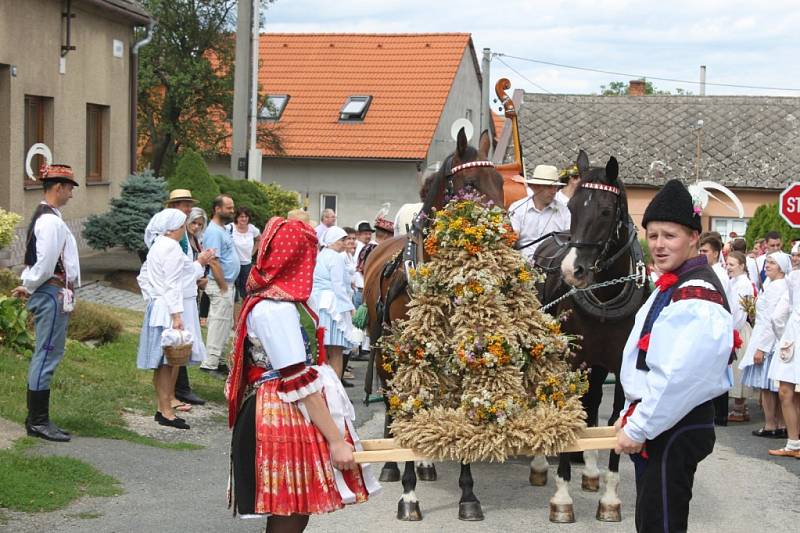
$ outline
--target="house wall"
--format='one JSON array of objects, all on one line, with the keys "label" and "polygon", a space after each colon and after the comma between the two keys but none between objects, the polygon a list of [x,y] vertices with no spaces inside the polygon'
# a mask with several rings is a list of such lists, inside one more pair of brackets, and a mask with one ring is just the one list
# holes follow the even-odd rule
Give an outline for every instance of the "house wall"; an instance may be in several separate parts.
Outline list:
[{"label": "house wall", "polygon": [[[337,224],[341,226],[353,226],[360,220],[373,221],[383,202],[392,203],[389,217],[392,221],[401,204],[419,202],[418,192],[417,163],[412,161],[326,160],[302,159],[264,159],[262,167],[262,181],[266,183],[277,183],[285,189],[299,192],[304,199],[308,193],[308,211],[313,220],[320,221],[320,194],[337,194]],[[229,157],[209,161],[208,165],[211,173],[229,176]]]},{"label": "house wall", "polygon": [[[455,142],[451,134],[451,127],[454,121],[461,118],[470,118],[473,125],[474,131],[470,144],[477,146],[480,135],[481,83],[476,71],[471,48],[466,46],[463,55],[455,76],[427,155],[427,165],[442,161],[455,150]],[[468,117],[468,110],[472,116]]]},{"label": "house wall", "polygon": [[[645,209],[659,189],[631,186],[627,186],[626,190],[630,215],[639,229],[640,235],[644,235],[641,223]],[[754,215],[755,211],[760,205],[778,202],[780,191],[749,191],[733,190],[744,206],[745,218],[749,219]],[[736,218],[737,214],[733,212],[715,200],[711,199],[702,216],[702,223],[704,231],[711,229],[711,218],[718,217]]]},{"label": "house wall", "polygon": [[[59,74],[59,60],[62,41],[62,2],[57,0],[3,0],[0,4],[0,207],[20,213],[26,218],[21,226],[25,227],[42,194],[41,187],[24,187],[24,101],[26,94],[53,98],[50,131],[52,140],[49,144],[55,161],[72,166],[80,186],[62,213],[74,230],[79,232],[87,215],[106,211],[111,198],[119,193],[120,185],[127,175],[130,167],[129,154],[129,55],[133,37],[132,26],[127,22],[114,20],[81,9],[81,2],[72,2],[71,42],[77,49],[67,53],[65,74]],[[104,124],[107,130],[104,157],[103,183],[86,185],[86,106],[90,103],[109,107]],[[114,39],[125,43],[121,59],[112,54]],[[12,249],[12,260],[18,259],[22,246],[19,240]],[[16,67],[16,76],[11,76],[11,66]]]}]

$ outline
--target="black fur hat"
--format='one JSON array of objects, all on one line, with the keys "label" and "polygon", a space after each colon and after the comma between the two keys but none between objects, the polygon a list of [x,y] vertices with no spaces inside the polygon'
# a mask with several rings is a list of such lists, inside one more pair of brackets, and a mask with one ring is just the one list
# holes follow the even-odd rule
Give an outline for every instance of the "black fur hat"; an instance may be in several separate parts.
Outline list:
[{"label": "black fur hat", "polygon": [[698,232],[702,231],[701,217],[700,212],[696,211],[691,195],[686,187],[677,178],[667,182],[651,201],[645,211],[642,221],[642,226],[646,228],[648,223],[652,221],[661,221],[678,223]]}]

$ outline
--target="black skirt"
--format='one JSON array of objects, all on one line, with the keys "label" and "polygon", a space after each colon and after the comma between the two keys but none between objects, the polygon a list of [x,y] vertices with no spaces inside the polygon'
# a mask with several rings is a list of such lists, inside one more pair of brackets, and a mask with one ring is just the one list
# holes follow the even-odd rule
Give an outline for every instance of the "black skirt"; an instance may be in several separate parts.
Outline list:
[{"label": "black skirt", "polygon": [[233,495],[234,511],[240,515],[255,514],[255,497],[256,473],[255,469],[256,445],[256,430],[255,426],[256,406],[256,395],[254,394],[244,402],[237,417],[233,430],[231,446],[231,454],[233,481],[232,487]]}]

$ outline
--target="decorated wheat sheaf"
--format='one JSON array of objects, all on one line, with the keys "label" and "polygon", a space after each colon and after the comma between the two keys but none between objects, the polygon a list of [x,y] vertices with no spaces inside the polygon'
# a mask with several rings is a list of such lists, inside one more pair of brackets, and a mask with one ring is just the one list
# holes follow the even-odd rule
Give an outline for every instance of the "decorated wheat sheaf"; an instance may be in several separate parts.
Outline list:
[{"label": "decorated wheat sheaf", "polygon": [[394,420],[392,428],[397,443],[432,458],[465,461],[501,461],[526,449],[539,454],[554,454],[576,442],[578,432],[586,427],[579,397],[589,388],[585,374],[570,370],[571,339],[561,332],[560,322],[540,311],[533,285],[538,276],[512,247],[517,238],[502,208],[480,204],[478,198],[468,194],[457,197],[436,213],[424,245],[432,259],[407,273],[412,293],[407,320],[397,322],[380,343],[387,357],[386,370],[395,372],[387,393]]}]

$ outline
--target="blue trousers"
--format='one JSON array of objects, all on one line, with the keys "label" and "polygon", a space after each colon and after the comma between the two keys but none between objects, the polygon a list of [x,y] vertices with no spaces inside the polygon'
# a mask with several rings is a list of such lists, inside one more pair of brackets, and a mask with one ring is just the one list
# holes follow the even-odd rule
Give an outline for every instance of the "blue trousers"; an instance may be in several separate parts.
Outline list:
[{"label": "blue trousers", "polygon": [[62,312],[63,306],[61,288],[46,283],[39,287],[31,296],[27,305],[28,310],[34,318],[35,334],[35,349],[29,366],[28,377],[28,389],[34,391],[48,390],[55,370],[64,356],[65,350],[66,333],[69,314]]}]

